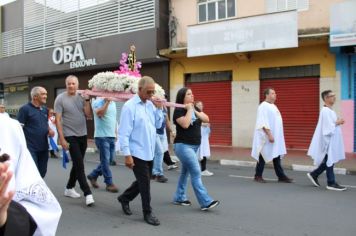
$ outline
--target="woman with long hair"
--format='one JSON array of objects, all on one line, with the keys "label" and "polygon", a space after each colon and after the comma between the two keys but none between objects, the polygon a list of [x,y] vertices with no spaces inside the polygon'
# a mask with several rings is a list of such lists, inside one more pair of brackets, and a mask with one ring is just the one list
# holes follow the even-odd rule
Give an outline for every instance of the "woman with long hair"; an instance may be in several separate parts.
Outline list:
[{"label": "woman with long hair", "polygon": [[191,203],[188,199],[186,193],[188,176],[190,175],[193,188],[198,201],[203,211],[210,209],[218,205],[220,202],[211,198],[202,182],[199,162],[197,156],[197,151],[201,142],[201,126],[202,122],[209,123],[209,117],[204,113],[194,107],[194,97],[191,89],[184,87],[177,92],[176,103],[185,105],[185,108],[176,108],[173,115],[173,121],[176,126],[176,136],[174,142],[174,150],[181,163],[181,171],[175,195],[174,196],[173,203],[177,205],[189,206]]}]

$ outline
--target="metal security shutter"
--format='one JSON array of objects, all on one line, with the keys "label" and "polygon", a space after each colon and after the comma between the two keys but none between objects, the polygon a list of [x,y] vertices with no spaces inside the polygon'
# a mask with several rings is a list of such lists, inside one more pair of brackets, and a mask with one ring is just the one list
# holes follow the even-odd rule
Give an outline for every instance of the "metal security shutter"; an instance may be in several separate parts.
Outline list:
[{"label": "metal security shutter", "polygon": [[217,145],[232,146],[232,134],[231,93],[231,81],[222,81],[214,82],[187,82],[186,86],[192,89],[194,96],[195,101],[202,101],[204,105],[204,112],[209,116],[211,127],[210,144]]},{"label": "metal security shutter", "polygon": [[277,99],[276,103],[282,115],[284,127],[284,132],[287,148],[300,149],[306,149],[308,148],[318,120],[319,112],[319,78],[314,78],[297,78],[275,79],[265,79],[260,81],[260,100],[263,101],[264,99],[263,91],[268,87],[274,88],[277,94]]}]

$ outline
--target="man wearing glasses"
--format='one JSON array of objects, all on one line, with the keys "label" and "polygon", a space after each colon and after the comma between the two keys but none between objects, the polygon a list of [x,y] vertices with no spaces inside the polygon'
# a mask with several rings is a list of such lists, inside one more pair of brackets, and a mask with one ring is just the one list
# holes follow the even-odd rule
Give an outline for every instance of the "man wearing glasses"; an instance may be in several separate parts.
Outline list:
[{"label": "man wearing glasses", "polygon": [[315,187],[319,187],[318,176],[326,170],[327,182],[327,190],[343,191],[347,188],[339,185],[335,180],[334,169],[333,171],[334,164],[341,160],[345,159],[345,154],[341,127],[344,123],[343,118],[338,118],[336,114],[332,109],[336,99],[335,94],[330,90],[326,90],[321,93],[321,97],[324,102],[324,105],[320,113],[318,123],[315,131],[307,154],[314,160],[314,165],[318,165],[318,168],[307,174],[308,177]]},{"label": "man wearing glasses", "polygon": [[160,224],[159,220],[152,214],[152,209],[150,205],[151,198],[150,191],[150,177],[152,169],[156,137],[156,129],[161,127],[163,121],[162,104],[158,102],[152,102],[151,99],[155,92],[155,82],[151,77],[145,76],[138,81],[138,94],[126,102],[122,110],[120,118],[119,135],[120,149],[125,157],[125,165],[129,168],[133,170],[136,179],[128,189],[118,197],[118,201],[121,203],[123,212],[127,215],[132,215],[129,205],[130,200],[131,201],[139,194],[141,195],[144,220],[149,224],[156,226]]}]

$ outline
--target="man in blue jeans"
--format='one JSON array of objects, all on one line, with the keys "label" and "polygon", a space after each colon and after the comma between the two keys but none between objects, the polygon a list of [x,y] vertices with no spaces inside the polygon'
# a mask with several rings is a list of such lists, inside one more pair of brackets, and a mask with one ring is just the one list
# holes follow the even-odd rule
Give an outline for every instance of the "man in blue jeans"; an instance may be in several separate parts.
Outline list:
[{"label": "man in blue jeans", "polygon": [[116,107],[115,103],[108,98],[98,98],[92,102],[92,107],[94,115],[94,119],[95,131],[94,133],[95,143],[100,153],[100,164],[87,176],[93,188],[99,188],[97,181],[98,176],[103,175],[106,186],[106,190],[109,192],[116,193],[118,192],[118,188],[113,184],[111,171],[109,167],[110,159],[113,159],[115,155],[115,140],[117,136],[116,119]]},{"label": "man in blue jeans", "polygon": [[164,135],[167,135],[164,131],[166,127],[166,113],[167,113],[164,108],[163,113],[163,115],[164,119],[162,123],[162,126],[158,129],[156,129],[156,140],[154,156],[153,163],[152,175],[151,179],[153,179],[160,183],[164,183],[168,181],[168,180],[164,175],[163,168],[162,163],[163,165],[163,159],[164,153],[163,149]]},{"label": "man in blue jeans", "polygon": [[31,89],[31,101],[21,107],[17,116],[17,120],[22,124],[26,140],[27,146],[35,163],[42,178],[46,175],[49,156],[48,149],[48,135],[54,137],[54,130],[49,129],[48,122],[48,115],[47,108],[45,107],[47,96],[47,92],[45,88],[37,86]]}]

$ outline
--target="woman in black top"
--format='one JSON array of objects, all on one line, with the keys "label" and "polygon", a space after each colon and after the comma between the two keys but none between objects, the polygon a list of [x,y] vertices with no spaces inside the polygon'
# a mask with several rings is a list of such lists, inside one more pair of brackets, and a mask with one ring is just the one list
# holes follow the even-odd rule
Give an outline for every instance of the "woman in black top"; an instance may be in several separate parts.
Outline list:
[{"label": "woman in black top", "polygon": [[187,181],[190,173],[191,178],[191,182],[196,196],[202,210],[207,210],[218,205],[219,201],[214,200],[208,195],[207,191],[202,182],[199,162],[197,156],[197,151],[200,145],[201,139],[201,122],[209,122],[209,116],[193,107],[194,98],[191,89],[184,87],[178,91],[175,103],[184,104],[186,108],[176,108],[173,115],[173,120],[176,127],[176,137],[174,141],[174,150],[182,165],[181,172],[178,183],[176,192],[174,196],[173,203],[179,205],[189,206],[191,204],[186,195]]}]

